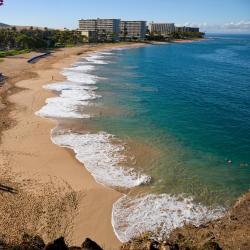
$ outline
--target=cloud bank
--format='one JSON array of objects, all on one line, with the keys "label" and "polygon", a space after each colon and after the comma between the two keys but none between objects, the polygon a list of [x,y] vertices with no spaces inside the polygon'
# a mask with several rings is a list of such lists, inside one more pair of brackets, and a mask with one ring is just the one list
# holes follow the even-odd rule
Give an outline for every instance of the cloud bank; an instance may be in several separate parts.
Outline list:
[{"label": "cloud bank", "polygon": [[224,24],[209,24],[205,22],[200,24],[190,23],[188,22],[182,25],[188,26],[199,27],[201,31],[209,33],[209,32],[224,33],[250,33],[250,20],[245,20],[247,21],[232,22]]}]

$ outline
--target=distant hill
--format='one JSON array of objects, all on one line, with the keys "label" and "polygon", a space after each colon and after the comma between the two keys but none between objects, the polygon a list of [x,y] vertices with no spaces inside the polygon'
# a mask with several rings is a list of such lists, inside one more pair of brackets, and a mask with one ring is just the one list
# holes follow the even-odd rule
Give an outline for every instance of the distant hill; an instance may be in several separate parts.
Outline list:
[{"label": "distant hill", "polygon": [[1,28],[3,29],[15,27],[17,30],[27,29],[31,29],[29,28],[33,27],[33,29],[45,30],[44,29],[44,27],[30,26],[26,26],[14,25],[9,25],[4,23],[0,23],[0,30]]},{"label": "distant hill", "polygon": [[7,28],[11,26],[9,25],[4,23],[0,23],[0,28]]}]

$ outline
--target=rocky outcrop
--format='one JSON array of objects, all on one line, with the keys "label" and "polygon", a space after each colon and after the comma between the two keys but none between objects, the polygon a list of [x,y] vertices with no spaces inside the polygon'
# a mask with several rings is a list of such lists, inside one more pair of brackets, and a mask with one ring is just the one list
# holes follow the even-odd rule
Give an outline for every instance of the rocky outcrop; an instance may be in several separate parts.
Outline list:
[{"label": "rocky outcrop", "polygon": [[237,249],[244,250],[250,250],[250,191],[236,202],[235,206],[223,217],[217,220],[209,222],[198,227],[191,225],[186,225],[173,231],[168,238],[158,242],[152,239],[150,233],[147,233],[142,236],[132,240],[125,244],[120,248],[123,250],[222,250],[220,249],[233,250]]},{"label": "rocky outcrop", "polygon": [[61,237],[45,245],[43,239],[38,236],[32,236],[27,234],[23,234],[22,242],[18,245],[13,245],[7,244],[1,241],[0,242],[0,250],[102,250],[102,248],[96,243],[95,242],[88,238],[83,242],[81,247],[73,246],[68,246],[65,242],[64,237]]},{"label": "rocky outcrop", "polygon": [[82,249],[91,250],[102,250],[102,248],[95,242],[88,238],[86,238],[84,242],[82,244]]},{"label": "rocky outcrop", "polygon": [[45,244],[42,238],[38,236],[31,236],[27,234],[24,234],[22,239],[22,243],[21,245],[23,249],[38,249],[36,250],[43,249],[45,246]]}]

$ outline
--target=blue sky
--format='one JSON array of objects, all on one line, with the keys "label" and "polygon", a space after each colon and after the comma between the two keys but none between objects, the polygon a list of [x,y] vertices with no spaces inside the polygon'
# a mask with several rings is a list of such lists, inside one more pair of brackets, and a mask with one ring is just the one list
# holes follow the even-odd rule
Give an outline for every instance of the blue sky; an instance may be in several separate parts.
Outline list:
[{"label": "blue sky", "polygon": [[180,25],[193,25],[200,26],[204,31],[235,32],[241,32],[250,33],[250,0],[5,0],[4,6],[0,7],[0,22],[17,25],[29,25],[56,28],[77,28],[79,18],[119,18],[131,20],[135,19],[159,22],[174,22]]}]

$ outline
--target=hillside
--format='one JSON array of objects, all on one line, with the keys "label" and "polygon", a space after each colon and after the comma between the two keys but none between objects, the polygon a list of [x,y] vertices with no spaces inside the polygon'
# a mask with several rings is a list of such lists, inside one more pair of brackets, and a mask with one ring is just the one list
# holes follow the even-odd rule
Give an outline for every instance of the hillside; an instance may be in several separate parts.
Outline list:
[{"label": "hillside", "polygon": [[[181,228],[174,230],[167,239],[159,242],[150,238],[150,234],[146,232],[144,236],[133,239],[121,247],[121,250],[224,250],[236,250],[234,249],[246,250],[250,250],[250,192],[249,192],[240,198],[227,214],[220,219],[203,224],[198,227],[187,225]],[[71,249],[88,250],[103,250],[100,246],[88,238],[84,241],[81,247],[69,247],[66,245],[63,237],[57,239],[46,245],[42,239],[38,236],[31,236],[24,234],[19,245],[6,244],[0,237],[0,249],[6,250],[9,249],[18,249],[22,250],[33,249],[38,250],[59,249],[57,250],[63,249],[67,250]]]},{"label": "hillside", "polygon": [[4,23],[0,23],[0,28],[7,28],[11,26],[9,25]]},{"label": "hillside", "polygon": [[17,30],[30,29],[32,27],[34,29],[44,30],[44,27],[32,26],[24,25],[26,26],[16,25],[11,25],[3,23],[0,23],[0,30],[1,28],[3,29],[15,27]]}]

